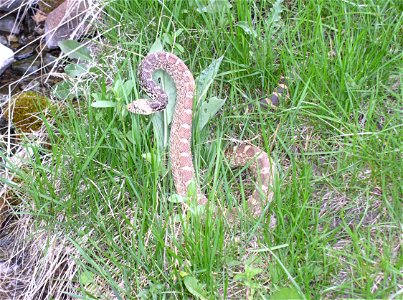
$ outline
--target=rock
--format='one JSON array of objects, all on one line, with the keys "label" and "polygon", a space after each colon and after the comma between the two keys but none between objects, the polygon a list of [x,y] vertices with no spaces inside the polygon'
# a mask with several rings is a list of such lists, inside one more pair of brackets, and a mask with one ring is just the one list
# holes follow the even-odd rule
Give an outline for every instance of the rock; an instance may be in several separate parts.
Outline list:
[{"label": "rock", "polygon": [[30,91],[40,93],[47,93],[48,91],[43,85],[40,81],[41,80],[40,77],[36,77],[36,78],[22,82],[19,86],[21,91]]},{"label": "rock", "polygon": [[26,59],[34,55],[35,51],[35,45],[29,45],[24,47],[19,50],[16,51],[14,57],[17,61]]},{"label": "rock", "polygon": [[12,50],[5,46],[1,44],[0,45],[0,75],[11,65],[14,60],[14,53]]},{"label": "rock", "polygon": [[8,94],[1,94],[0,92],[0,110],[1,112],[1,108],[2,104],[8,101],[9,101],[9,98]]},{"label": "rock", "polygon": [[[73,39],[80,35],[85,28],[85,22],[82,22],[85,17],[85,13],[83,13],[88,7],[88,3],[84,1],[66,0],[49,14],[45,22],[45,30],[46,44],[49,49],[53,49],[58,47],[58,42],[68,39]],[[65,23],[67,19],[69,22]]]},{"label": "rock", "polygon": [[20,30],[19,24],[16,21],[15,17],[9,15],[0,19],[0,31],[2,31],[14,34],[19,34]]},{"label": "rock", "polygon": [[3,46],[7,46],[8,45],[8,41],[6,37],[2,35],[0,35],[0,44],[5,45]]},{"label": "rock", "polygon": [[23,46],[27,45],[29,42],[28,38],[25,34],[21,34],[18,38],[19,38],[18,43]]},{"label": "rock", "polygon": [[12,69],[14,73],[21,76],[26,75],[28,75],[37,71],[40,67],[40,61],[32,59],[27,59],[19,61],[18,61],[12,64]]},{"label": "rock", "polygon": [[0,0],[0,11],[2,11],[9,12],[14,10],[25,5],[25,4],[29,2],[30,1],[24,0]]},{"label": "rock", "polygon": [[44,61],[44,65],[49,68],[52,68],[57,60],[59,58],[49,53],[46,53],[43,60]]}]

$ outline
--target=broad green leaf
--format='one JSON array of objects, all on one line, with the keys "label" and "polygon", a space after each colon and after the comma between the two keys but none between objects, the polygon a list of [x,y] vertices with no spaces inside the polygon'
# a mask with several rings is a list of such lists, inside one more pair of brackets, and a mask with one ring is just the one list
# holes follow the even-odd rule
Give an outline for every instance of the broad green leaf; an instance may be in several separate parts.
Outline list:
[{"label": "broad green leaf", "polygon": [[271,294],[269,298],[267,299],[276,300],[297,299],[303,299],[295,288],[281,288],[281,289]]},{"label": "broad green leaf", "polygon": [[92,272],[85,270],[79,276],[79,281],[81,285],[85,286],[92,283],[94,280],[94,274]]},{"label": "broad green leaf", "polygon": [[133,80],[128,80],[124,82],[123,86],[124,96],[126,96],[126,98],[129,94],[130,95],[133,90],[135,86],[135,81]]},{"label": "broad green leaf", "polygon": [[224,257],[226,265],[230,266],[228,267],[233,267],[240,266],[242,263],[240,261],[236,260],[230,256],[226,256],[228,257]]},{"label": "broad green leaf", "polygon": [[184,283],[188,291],[195,297],[199,299],[206,300],[208,300],[207,294],[203,287],[198,281],[195,277],[191,276],[187,276],[185,277],[184,278]]},{"label": "broad green leaf", "polygon": [[[206,205],[200,205],[196,203],[192,202],[189,206],[189,212],[194,216],[199,216],[203,215],[206,211],[207,207]],[[209,209],[213,209],[213,205],[211,204],[210,203]]]},{"label": "broad green leaf", "polygon": [[198,5],[197,11],[200,13],[212,13],[212,14],[216,13],[220,13],[225,12],[225,9],[228,9],[232,7],[232,6],[228,0],[209,0],[207,4],[202,6],[203,5]]},{"label": "broad green leaf", "polygon": [[59,47],[61,48],[62,52],[66,54],[69,58],[74,59],[91,60],[91,55],[89,49],[81,45],[81,44],[74,40],[65,40],[58,43]]},{"label": "broad green leaf", "polygon": [[145,299],[166,299],[160,297],[162,290],[163,292],[164,286],[163,284],[156,283],[158,284],[150,283],[148,289],[144,289],[139,291],[136,295],[136,298]]},{"label": "broad green leaf", "polygon": [[116,96],[120,99],[125,99],[130,95],[133,90],[135,85],[135,81],[134,80],[130,80],[124,81],[120,79],[118,79],[114,82],[113,89],[113,90]]},{"label": "broad green leaf", "polygon": [[116,102],[112,101],[98,101],[91,103],[91,106],[97,108],[105,108],[116,107]]},{"label": "broad green leaf", "polygon": [[273,6],[271,10],[271,19],[273,23],[275,23],[279,22],[281,18],[281,14],[283,10],[282,3],[283,5],[283,0],[277,0],[273,5]]},{"label": "broad green leaf", "polygon": [[263,272],[264,271],[260,268],[255,268],[250,266],[246,266],[245,271],[245,272],[249,278],[252,278],[257,275]]},{"label": "broad green leaf", "polygon": [[197,196],[197,185],[195,181],[195,179],[192,179],[189,185],[188,186],[187,195],[191,197],[193,196]]},{"label": "broad green leaf", "polygon": [[168,96],[168,105],[164,111],[153,114],[151,120],[152,120],[154,132],[156,137],[159,149],[167,147],[169,139],[169,133],[168,126],[172,121],[174,111],[176,102],[176,89],[175,85],[173,81],[167,73],[159,70],[153,73],[153,77],[154,81],[159,82],[162,88]]},{"label": "broad green leaf", "polygon": [[154,114],[151,116],[151,119],[153,126],[154,137],[156,141],[158,149],[162,152],[164,149],[168,144],[168,138],[166,133],[165,135],[163,112],[159,112]]},{"label": "broad green leaf", "polygon": [[225,103],[225,101],[226,100],[215,97],[211,97],[206,101],[202,102],[201,107],[199,111],[198,128],[198,130],[202,130],[207,123],[208,123],[210,119],[212,119],[215,115]]},{"label": "broad green leaf", "polygon": [[177,40],[178,40],[178,36],[183,32],[183,29],[179,29],[172,34],[168,33],[164,33],[162,37],[163,43],[165,45],[169,45],[170,50],[171,49],[175,49],[176,51],[174,52],[183,53],[184,51],[184,47],[179,44]]},{"label": "broad green leaf", "polygon": [[184,197],[177,194],[172,194],[168,199],[169,202],[177,204],[180,203],[186,203],[187,201],[187,197]]},{"label": "broad green leaf", "polygon": [[150,295],[148,294],[150,294],[148,289],[142,289],[144,290],[140,290],[137,294],[136,296],[141,299],[150,299]]},{"label": "broad green leaf", "polygon": [[236,25],[236,26],[241,28],[245,33],[252,36],[256,38],[257,36],[257,34],[253,28],[245,21],[239,21]]},{"label": "broad green leaf", "polygon": [[133,134],[132,130],[129,130],[126,134],[126,138],[134,145],[136,142],[133,138]]},{"label": "broad green leaf", "polygon": [[159,51],[164,51],[162,43],[160,39],[156,39],[152,46],[151,47],[149,51],[149,53],[151,53]]},{"label": "broad green leaf", "polygon": [[152,162],[152,154],[148,152],[149,153],[143,153],[142,156],[144,159],[150,163]]},{"label": "broad green leaf", "polygon": [[162,36],[162,40],[164,43],[165,44],[171,45],[173,40],[172,36],[168,33],[164,33]]},{"label": "broad green leaf", "polygon": [[87,72],[87,67],[81,64],[68,64],[64,69],[65,73],[69,75],[71,77],[78,77],[78,76]]},{"label": "broad green leaf", "polygon": [[154,72],[153,76],[153,80],[161,85],[162,88],[168,96],[168,104],[166,108],[163,112],[165,115],[164,117],[166,118],[167,124],[171,124],[176,104],[176,96],[177,96],[175,83],[174,82],[170,76],[165,72],[160,70],[158,70]]},{"label": "broad green leaf", "polygon": [[212,62],[207,68],[202,71],[196,80],[196,96],[197,104],[198,104],[205,99],[208,89],[215,78],[218,72],[221,63],[223,58],[223,56],[221,56],[221,57],[217,59],[212,61]]},{"label": "broad green leaf", "polygon": [[123,80],[119,78],[115,80],[113,84],[113,90],[116,96],[117,95],[120,93],[121,88],[123,84]]},{"label": "broad green leaf", "polygon": [[242,281],[249,281],[253,280],[253,277],[263,272],[263,270],[259,268],[256,268],[252,266],[248,265],[245,266],[245,270],[243,273],[237,274],[234,278],[234,279]]},{"label": "broad green leaf", "polygon": [[246,281],[250,279],[247,277],[245,273],[239,273],[241,274],[236,274],[234,277],[235,280],[240,281]]},{"label": "broad green leaf", "polygon": [[[152,115],[151,118],[153,125],[154,132],[158,147],[162,151],[168,144],[168,140],[169,134],[168,129],[168,125],[172,120],[173,111],[175,106],[176,100],[176,89],[174,84],[172,80],[169,75],[162,71],[157,71],[153,73],[153,78],[156,82],[160,82],[163,89],[168,95],[168,103],[167,107],[163,112],[159,112]],[[164,51],[162,43],[160,39],[156,39],[156,40],[149,50],[149,53],[160,51]]]},{"label": "broad green leaf", "polygon": [[180,270],[180,276],[183,278],[189,275],[190,274],[182,270],[181,272]]},{"label": "broad green leaf", "polygon": [[101,93],[91,93],[92,98],[97,101],[98,101],[103,99],[103,94]]},{"label": "broad green leaf", "polygon": [[53,95],[57,97],[57,98],[61,100],[71,99],[75,96],[71,93],[72,88],[73,88],[72,84],[68,81],[62,81],[53,86]]},{"label": "broad green leaf", "polygon": [[267,24],[265,25],[273,29],[269,30],[271,31],[271,35],[272,34],[278,30],[280,28],[281,14],[283,10],[282,3],[283,5],[283,0],[277,0],[273,5],[273,6],[270,10],[270,14],[268,18],[265,23]]},{"label": "broad green leaf", "polygon": [[174,35],[175,37],[179,37],[182,33],[184,30],[183,28],[180,28],[174,32]]},{"label": "broad green leaf", "polygon": [[174,47],[175,47],[176,50],[180,53],[184,53],[185,50],[183,46],[182,47],[179,43],[175,43]]}]

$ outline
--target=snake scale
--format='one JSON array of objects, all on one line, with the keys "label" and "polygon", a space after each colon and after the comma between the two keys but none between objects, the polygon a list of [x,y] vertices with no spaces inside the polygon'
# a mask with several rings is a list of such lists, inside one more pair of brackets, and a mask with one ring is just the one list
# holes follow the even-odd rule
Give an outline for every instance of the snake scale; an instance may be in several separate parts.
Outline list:
[{"label": "snake scale", "polygon": [[[174,54],[163,52],[155,52],[147,55],[140,64],[138,70],[139,83],[145,92],[149,95],[151,99],[139,99],[127,105],[128,112],[146,115],[154,113],[165,109],[168,102],[168,97],[164,90],[153,80],[153,73],[157,70],[164,70],[173,80],[176,87],[177,97],[170,137],[170,157],[174,182],[177,193],[182,196],[186,196],[190,184],[195,178],[195,172],[192,159],[191,144],[193,101],[195,94],[195,82],[192,74],[184,62]],[[232,167],[236,167],[248,165],[254,175],[256,183],[256,188],[248,199],[248,207],[254,216],[258,216],[267,202],[271,201],[273,193],[269,188],[273,182],[274,166],[268,154],[259,148],[242,142],[239,146],[229,148],[224,152]],[[197,184],[198,204],[207,204],[207,199]],[[286,87],[282,85],[278,91],[273,93],[272,100],[276,100]]]}]

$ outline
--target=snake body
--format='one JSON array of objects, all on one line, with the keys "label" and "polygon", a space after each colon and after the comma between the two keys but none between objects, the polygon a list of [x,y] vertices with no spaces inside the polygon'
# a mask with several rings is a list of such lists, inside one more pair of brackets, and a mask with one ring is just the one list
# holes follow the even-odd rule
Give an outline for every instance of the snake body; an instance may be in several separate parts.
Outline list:
[{"label": "snake body", "polygon": [[[146,115],[165,109],[168,102],[168,97],[164,90],[153,80],[152,75],[157,70],[164,70],[173,80],[176,87],[177,97],[170,137],[170,157],[174,182],[177,193],[182,196],[186,196],[191,182],[196,181],[191,149],[192,119],[193,100],[195,93],[195,82],[192,74],[184,62],[174,54],[163,52],[154,52],[146,56],[142,61],[138,69],[139,82],[144,91],[150,96],[151,100],[145,99],[140,99],[128,104],[127,108],[129,112]],[[272,184],[274,168],[268,154],[256,146],[243,143],[237,146],[229,148],[224,152],[232,167],[248,165],[255,177],[257,187],[248,200],[248,206],[253,215],[257,216],[261,213],[263,204],[271,200],[273,194],[268,188]],[[197,184],[198,204],[207,204],[207,199]]]}]

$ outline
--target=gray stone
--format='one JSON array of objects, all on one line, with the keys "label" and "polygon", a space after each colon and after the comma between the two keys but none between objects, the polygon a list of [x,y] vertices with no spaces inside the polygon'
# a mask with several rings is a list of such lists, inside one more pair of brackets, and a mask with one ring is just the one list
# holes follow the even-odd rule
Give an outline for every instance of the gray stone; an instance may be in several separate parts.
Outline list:
[{"label": "gray stone", "polygon": [[46,53],[43,60],[44,61],[44,65],[49,68],[52,68],[57,60],[58,58],[58,57],[51,55],[53,54],[47,53]]},{"label": "gray stone", "polygon": [[15,60],[23,60],[28,58],[34,55],[35,51],[35,49],[36,45],[28,45],[16,51],[14,56]]},{"label": "gray stone", "polygon": [[51,12],[49,13],[45,22],[45,30],[46,44],[49,49],[53,49],[58,48],[58,42],[68,39],[74,39],[78,37],[82,32],[85,28],[85,22],[82,22],[85,17],[85,13],[83,13],[88,7],[88,3],[84,1],[67,0],[64,2]]},{"label": "gray stone", "polygon": [[4,103],[8,101],[9,101],[9,95],[7,94],[1,94],[0,92],[0,110],[1,108],[1,107],[3,104]]},{"label": "gray stone", "polygon": [[7,46],[8,45],[8,41],[6,37],[2,35],[0,35],[0,44],[5,45],[3,46]]},{"label": "gray stone", "polygon": [[19,24],[16,21],[15,17],[9,15],[0,19],[0,31],[2,31],[14,34],[19,34],[20,30]]},{"label": "gray stone", "polygon": [[26,0],[0,0],[0,11],[4,11],[9,12],[14,10],[21,6],[22,6],[29,2]]},{"label": "gray stone", "polygon": [[0,75],[11,65],[14,60],[14,53],[12,50],[5,46],[1,44],[0,45]]},{"label": "gray stone", "polygon": [[38,60],[34,60],[34,58],[30,59],[29,59],[18,61],[12,64],[12,69],[15,74],[23,76],[24,75],[28,75],[37,71],[40,67],[40,63]]},{"label": "gray stone", "polygon": [[24,34],[22,34],[18,36],[18,43],[22,46],[24,46],[28,44],[29,42],[28,37]]}]

